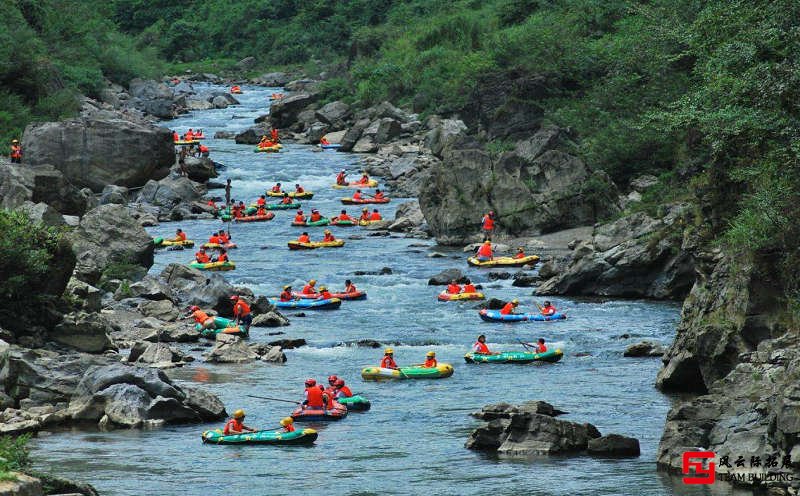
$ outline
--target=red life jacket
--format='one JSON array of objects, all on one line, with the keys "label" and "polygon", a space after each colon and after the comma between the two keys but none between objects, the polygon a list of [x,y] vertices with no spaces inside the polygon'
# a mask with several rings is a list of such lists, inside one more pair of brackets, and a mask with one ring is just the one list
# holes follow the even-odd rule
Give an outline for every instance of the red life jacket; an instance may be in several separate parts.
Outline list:
[{"label": "red life jacket", "polygon": [[287,291],[283,291],[280,295],[280,301],[286,302],[292,300],[292,296],[290,292]]},{"label": "red life jacket", "polygon": [[473,349],[476,353],[483,354],[489,354],[490,352],[487,345],[478,341],[473,345]]},{"label": "red life jacket", "polygon": [[244,425],[242,421],[238,419],[230,419],[226,424],[223,431],[224,435],[234,434],[243,432]]},{"label": "red life jacket", "polygon": [[377,212],[373,212],[370,216],[369,220],[382,220],[382,219],[381,215]]},{"label": "red life jacket", "polygon": [[500,313],[503,315],[508,315],[512,314],[514,306],[511,302],[509,302],[501,309]]},{"label": "red life jacket", "polygon": [[485,230],[493,230],[494,228],[494,221],[488,214],[483,217],[482,222],[482,228]]},{"label": "red life jacket", "polygon": [[324,406],[323,401],[323,391],[318,388],[317,386],[306,388],[307,404],[310,407],[322,408]]},{"label": "red life jacket", "polygon": [[491,245],[487,244],[484,244],[479,247],[477,254],[480,256],[485,257],[492,257],[493,254],[492,251]]},{"label": "red life jacket", "polygon": [[381,368],[385,368],[394,369],[398,368],[392,356],[384,356],[381,362]]}]

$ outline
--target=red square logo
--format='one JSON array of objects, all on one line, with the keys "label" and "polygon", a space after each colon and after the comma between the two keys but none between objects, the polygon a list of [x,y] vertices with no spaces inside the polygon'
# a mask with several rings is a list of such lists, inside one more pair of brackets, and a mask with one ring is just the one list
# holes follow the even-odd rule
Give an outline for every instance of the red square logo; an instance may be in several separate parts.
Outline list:
[{"label": "red square logo", "polygon": [[704,468],[703,460],[715,458],[715,453],[710,451],[692,451],[688,452],[684,452],[682,458],[682,474],[688,474],[693,471],[696,476],[691,476],[683,477],[683,482],[690,485],[705,484],[713,484],[715,481],[715,470],[716,464],[712,461],[708,461],[708,468]]}]

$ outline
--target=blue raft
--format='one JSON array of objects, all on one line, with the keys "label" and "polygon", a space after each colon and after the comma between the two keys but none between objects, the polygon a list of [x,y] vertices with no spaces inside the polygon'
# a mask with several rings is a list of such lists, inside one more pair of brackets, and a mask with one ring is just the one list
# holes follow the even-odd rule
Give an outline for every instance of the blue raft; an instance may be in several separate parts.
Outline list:
[{"label": "blue raft", "polygon": [[302,299],[285,302],[272,298],[268,301],[279,309],[304,309],[313,310],[317,309],[322,310],[327,310],[338,309],[343,301],[338,298],[322,299]]},{"label": "blue raft", "polygon": [[547,321],[562,320],[567,318],[566,314],[556,313],[550,316],[546,316],[539,314],[515,314],[505,315],[501,314],[499,310],[493,310],[483,309],[479,311],[479,315],[482,320],[489,322],[512,322],[535,321]]}]

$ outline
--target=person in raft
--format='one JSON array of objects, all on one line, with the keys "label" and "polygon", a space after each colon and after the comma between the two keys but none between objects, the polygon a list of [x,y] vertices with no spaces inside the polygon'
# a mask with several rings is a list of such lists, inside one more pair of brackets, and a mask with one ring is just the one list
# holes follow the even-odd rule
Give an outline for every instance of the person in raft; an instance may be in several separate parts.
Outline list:
[{"label": "person in raft", "polygon": [[470,279],[467,279],[464,286],[463,285],[462,293],[470,294],[474,293],[478,292],[477,291],[474,285],[472,284]]},{"label": "person in raft", "polygon": [[326,388],[324,388],[324,393],[327,394],[333,401],[335,398],[336,389],[335,385],[338,378],[335,374],[328,377],[328,383],[330,385]]},{"label": "person in raft", "polygon": [[218,237],[220,241],[220,245],[221,244],[225,245],[230,243],[230,238],[224,230],[220,230],[218,233]]},{"label": "person in raft", "polygon": [[284,193],[283,197],[281,201],[281,204],[292,204],[293,202],[292,198],[290,197],[288,193]]},{"label": "person in raft", "polygon": [[447,287],[447,293],[450,294],[459,294],[461,291],[461,287],[454,278]]},{"label": "person in raft", "polygon": [[353,195],[352,196],[352,200],[359,201],[363,199],[362,194],[360,189],[357,189]]},{"label": "person in raft", "polygon": [[382,220],[382,216],[381,215],[377,209],[373,209],[373,211],[371,215],[370,216],[369,220],[374,221],[378,221]]},{"label": "person in raft", "polygon": [[175,238],[172,239],[172,241],[177,242],[183,242],[187,240],[187,236],[179,227],[177,230],[176,228],[176,233]]},{"label": "person in raft", "polygon": [[502,309],[500,310],[500,314],[503,315],[510,315],[514,314],[514,310],[519,306],[519,299],[515,299],[510,302],[506,303]]},{"label": "person in raft", "polygon": [[312,222],[317,222],[321,220],[322,220],[322,216],[317,209],[312,209],[309,221]]},{"label": "person in raft", "polygon": [[327,406],[329,397],[325,395],[323,390],[317,387],[316,380],[312,379],[306,379],[305,384],[304,400],[301,404],[302,408],[315,409],[321,409],[328,410]]},{"label": "person in raft", "polygon": [[490,240],[486,240],[477,250],[477,257],[479,261],[489,261],[493,259],[493,254],[491,242]]},{"label": "person in raft", "polygon": [[543,338],[539,338],[536,343],[525,343],[528,347],[533,348],[535,353],[542,353],[547,352],[547,347]]},{"label": "person in raft", "polygon": [[250,306],[246,302],[245,300],[237,295],[233,295],[229,299],[234,302],[233,313],[237,320],[237,326],[240,322],[244,327],[246,332],[249,332],[253,319]]},{"label": "person in raft", "polygon": [[271,192],[274,193],[280,193],[282,187],[280,182],[278,182],[271,188]]},{"label": "person in raft", "polygon": [[377,200],[381,200],[385,199],[384,193],[379,189],[376,189],[376,191],[374,195],[373,194],[373,199]]},{"label": "person in raft", "polygon": [[479,335],[476,342],[473,345],[472,349],[475,354],[491,355],[500,354],[497,352],[491,352],[486,344],[486,339],[485,335]]},{"label": "person in raft", "polygon": [[371,216],[367,207],[363,207],[365,208],[362,208],[362,213],[359,219],[361,221],[367,221],[371,220]]},{"label": "person in raft", "polygon": [[279,297],[279,301],[284,302],[292,301],[294,299],[292,295],[292,287],[289,285],[285,285],[282,292],[280,293]]},{"label": "person in raft", "polygon": [[347,279],[346,281],[345,279],[345,287],[344,292],[347,293],[356,293],[357,289],[355,285],[353,284],[351,280]]},{"label": "person in raft", "polygon": [[524,249],[523,247],[519,247],[517,250],[517,252],[514,256],[513,258],[516,259],[522,259],[526,257],[525,252],[524,254]]},{"label": "person in raft", "polygon": [[437,361],[435,357],[436,356],[434,351],[428,351],[426,354],[426,359],[424,363],[422,365],[423,368],[436,368],[437,366]]},{"label": "person in raft", "polygon": [[364,184],[364,185],[368,184],[370,180],[369,176],[365,170],[362,174],[361,178],[356,182],[359,184]]},{"label": "person in raft", "polygon": [[310,243],[310,238],[307,232],[303,232],[298,238],[297,241],[301,243]]},{"label": "person in raft", "polygon": [[326,300],[332,299],[332,295],[328,290],[326,286],[321,286],[319,295],[320,293],[319,299]]},{"label": "person in raft", "polygon": [[323,242],[334,242],[337,240],[334,236],[331,232],[331,231],[326,229],[324,232]]},{"label": "person in raft", "polygon": [[328,139],[327,141],[327,138],[323,136],[320,140],[319,144],[320,143],[322,145],[329,145],[330,143]]},{"label": "person in raft", "polygon": [[204,248],[201,247],[197,253],[195,255],[195,259],[197,263],[209,263],[211,260]]},{"label": "person in raft", "polygon": [[348,184],[346,177],[347,173],[343,168],[337,175],[336,180],[336,184],[342,186],[347,186]]},{"label": "person in raft", "polygon": [[484,240],[491,240],[492,234],[495,228],[495,215],[493,211],[486,213],[481,220],[481,230],[484,236]]},{"label": "person in raft", "polygon": [[229,262],[229,260],[226,249],[222,248],[218,257],[211,261],[223,263],[225,262]]},{"label": "person in raft", "polygon": [[342,209],[340,215],[337,217],[338,221],[353,221],[353,218],[348,215],[346,211],[346,209]]},{"label": "person in raft", "polygon": [[298,224],[302,224],[306,223],[306,216],[304,215],[302,210],[297,210],[297,212],[294,218],[293,222]]},{"label": "person in raft", "polygon": [[543,307],[539,307],[540,311],[543,316],[551,316],[557,313],[557,311],[550,301],[544,301]]},{"label": "person in raft", "polygon": [[251,432],[257,432],[256,429],[246,426],[243,422],[246,415],[243,409],[239,409],[234,412],[232,417],[225,425],[223,431],[223,435],[228,435],[241,434],[246,431]]},{"label": "person in raft", "polygon": [[302,292],[302,294],[307,295],[315,295],[317,294],[317,290],[315,288],[316,282],[315,278],[308,281],[308,283],[303,287]]},{"label": "person in raft", "polygon": [[345,385],[345,381],[339,377],[335,383],[335,399],[346,397],[352,397],[353,394],[349,387]]},{"label": "person in raft", "polygon": [[384,354],[380,367],[390,369],[397,369],[399,368],[396,363],[393,357],[393,348],[386,348]]},{"label": "person in raft", "polygon": [[256,204],[258,206],[265,206],[266,204],[266,196],[264,195],[262,195],[257,199]]},{"label": "person in raft", "polygon": [[192,313],[189,315],[193,318],[196,323],[200,324],[203,329],[215,329],[215,320],[207,314],[201,310],[198,306],[192,306],[188,310]]},{"label": "person in raft", "polygon": [[305,193],[305,191],[303,187],[301,185],[297,184],[295,186],[295,192],[296,194],[300,194]]},{"label": "person in raft", "polygon": [[282,432],[294,432],[295,430],[294,423],[294,419],[291,417],[284,417],[280,422],[281,427],[282,425]]},{"label": "person in raft", "polygon": [[258,217],[263,217],[267,215],[267,211],[264,205],[258,207],[255,215]]}]

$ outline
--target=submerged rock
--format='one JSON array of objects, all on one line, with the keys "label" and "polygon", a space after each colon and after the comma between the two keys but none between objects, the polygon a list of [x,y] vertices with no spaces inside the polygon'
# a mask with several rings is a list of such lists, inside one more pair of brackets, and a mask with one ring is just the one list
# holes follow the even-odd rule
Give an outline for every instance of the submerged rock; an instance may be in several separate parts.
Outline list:
[{"label": "submerged rock", "polygon": [[649,341],[644,341],[630,345],[624,350],[623,356],[628,357],[660,357],[664,355],[665,349],[663,345]]},{"label": "submerged rock", "polygon": [[448,285],[452,280],[456,280],[459,284],[463,284],[466,279],[462,272],[459,269],[453,268],[447,269],[431,277],[428,281],[428,285]]},{"label": "submerged rock", "polygon": [[640,454],[640,445],[637,439],[616,434],[610,434],[589,440],[587,448],[588,453],[594,455],[613,457],[638,457]]}]

